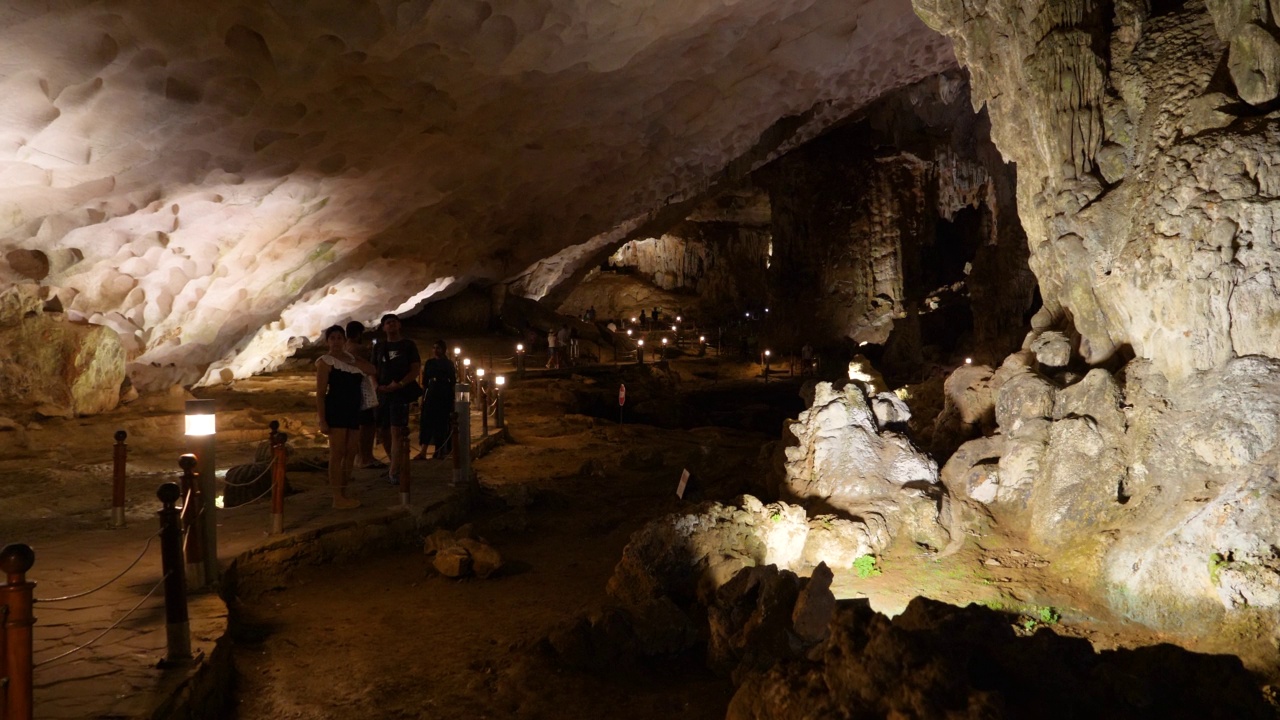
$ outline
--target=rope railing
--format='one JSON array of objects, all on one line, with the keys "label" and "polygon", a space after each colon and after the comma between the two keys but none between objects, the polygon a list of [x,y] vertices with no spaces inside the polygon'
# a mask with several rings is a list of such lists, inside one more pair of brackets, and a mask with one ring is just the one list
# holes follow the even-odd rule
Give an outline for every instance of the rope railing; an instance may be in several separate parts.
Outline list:
[{"label": "rope railing", "polygon": [[166,573],[153,587],[134,607],[99,634],[87,642],[53,657],[34,663],[33,667],[38,668],[52,663],[88,648],[117,627],[136,612],[161,586],[168,577]]},{"label": "rope railing", "polygon": [[145,555],[152,542],[161,533],[157,532],[147,538],[146,542],[141,552],[127,567],[114,577],[98,586],[92,589],[79,593],[53,598],[34,598],[32,602],[39,603],[54,603],[67,601],[84,597],[99,591],[109,586],[121,578],[137,565]]},{"label": "rope railing", "polygon": [[233,482],[225,479],[220,479],[217,481],[221,483],[226,487],[247,487],[255,484],[268,474],[272,469],[276,462],[274,457],[267,465],[262,472],[252,479],[246,482]]},{"label": "rope railing", "polygon": [[230,512],[235,511],[250,505],[264,498],[272,493],[274,488],[269,486],[263,493],[248,501],[229,507],[219,508],[224,512]]}]

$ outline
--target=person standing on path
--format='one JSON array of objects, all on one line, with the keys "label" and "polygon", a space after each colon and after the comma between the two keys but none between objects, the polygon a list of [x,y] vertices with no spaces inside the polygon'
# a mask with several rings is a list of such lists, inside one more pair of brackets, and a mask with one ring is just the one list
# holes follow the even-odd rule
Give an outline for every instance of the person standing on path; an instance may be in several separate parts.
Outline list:
[{"label": "person standing on path", "polygon": [[402,335],[401,321],[396,314],[383,315],[380,324],[386,338],[375,345],[374,361],[377,371],[379,405],[377,409],[382,445],[390,460],[389,481],[397,485],[409,457],[409,406],[418,400],[421,390],[416,381],[422,365],[416,343]]},{"label": "person standing on path", "polygon": [[[378,469],[386,466],[374,459],[373,450],[377,426],[377,406],[361,410],[358,446],[355,467],[362,469]],[[372,349],[365,327],[361,322],[353,320],[346,325],[347,349],[355,357],[372,364]],[[368,378],[366,382],[373,383],[373,378]]]},{"label": "person standing on path", "polygon": [[337,509],[352,509],[360,506],[359,500],[347,496],[346,491],[358,445],[360,413],[363,396],[362,387],[366,376],[375,373],[373,365],[348,352],[346,331],[336,324],[324,331],[328,352],[316,360],[317,411],[320,429],[329,438],[329,478],[333,493],[333,507]]},{"label": "person standing on path", "polygon": [[414,459],[427,459],[427,445],[434,445],[434,459],[444,460],[450,451],[450,415],[453,408],[453,398],[456,381],[455,365],[447,358],[447,346],[444,340],[437,340],[433,345],[432,357],[428,358],[423,365],[422,378],[424,393],[420,418],[419,451]]}]

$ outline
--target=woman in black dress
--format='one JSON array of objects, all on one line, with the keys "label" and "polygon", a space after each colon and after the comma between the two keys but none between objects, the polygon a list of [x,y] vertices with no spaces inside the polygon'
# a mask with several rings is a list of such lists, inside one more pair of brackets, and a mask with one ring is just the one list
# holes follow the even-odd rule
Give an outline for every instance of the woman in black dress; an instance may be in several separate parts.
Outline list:
[{"label": "woman in black dress", "polygon": [[344,328],[334,325],[324,332],[329,352],[317,359],[317,413],[321,432],[329,436],[329,476],[334,495],[333,506],[339,509],[359,508],[359,500],[346,496],[346,487],[351,477],[353,462],[358,450],[360,414],[363,397],[362,387],[365,375],[373,375],[376,371],[372,364],[353,355],[346,349],[346,336]]},{"label": "woman in black dress", "polygon": [[456,381],[455,367],[447,355],[447,346],[443,340],[438,340],[434,343],[432,356],[422,366],[422,385],[424,390],[419,433],[420,449],[415,459],[425,459],[428,444],[434,445],[434,459],[445,459],[450,451],[450,415],[453,409],[453,400]]}]

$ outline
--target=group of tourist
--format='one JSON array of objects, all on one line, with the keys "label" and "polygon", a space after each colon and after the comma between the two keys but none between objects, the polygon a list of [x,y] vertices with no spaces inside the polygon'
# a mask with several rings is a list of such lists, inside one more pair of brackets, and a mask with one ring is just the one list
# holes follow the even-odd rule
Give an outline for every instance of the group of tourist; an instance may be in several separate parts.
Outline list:
[{"label": "group of tourist", "polygon": [[414,342],[403,336],[400,318],[388,313],[380,321],[381,338],[370,339],[363,324],[353,320],[345,327],[335,325],[325,330],[326,353],[316,360],[317,411],[320,429],[330,438],[329,477],[333,492],[333,507],[341,509],[359,508],[360,502],[347,494],[347,487],[357,460],[362,468],[383,467],[372,456],[375,435],[379,440],[389,460],[388,480],[398,485],[409,461],[409,431],[411,406],[421,402],[419,459],[425,459],[427,445],[434,445],[436,459],[444,459],[449,453],[449,423],[456,373],[442,340],[434,342],[432,356],[424,365]]}]

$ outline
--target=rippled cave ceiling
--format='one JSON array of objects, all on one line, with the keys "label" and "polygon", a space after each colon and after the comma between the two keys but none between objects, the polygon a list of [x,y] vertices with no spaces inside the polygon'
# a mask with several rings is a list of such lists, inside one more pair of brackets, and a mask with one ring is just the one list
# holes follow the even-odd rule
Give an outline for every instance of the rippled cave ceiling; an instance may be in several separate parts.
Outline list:
[{"label": "rippled cave ceiling", "polygon": [[[0,252],[0,287],[17,288],[56,309],[119,333],[135,385],[225,380],[268,368],[286,353],[289,337],[313,337],[328,323],[412,308],[465,287],[517,279],[535,296],[592,250],[618,244],[663,208],[735,178],[818,133],[884,92],[956,65],[949,40],[925,27],[906,0],[773,0],[658,2],[387,0],[307,2],[15,2],[0,7]],[[555,255],[537,268],[552,279],[527,278],[529,267]]]}]

